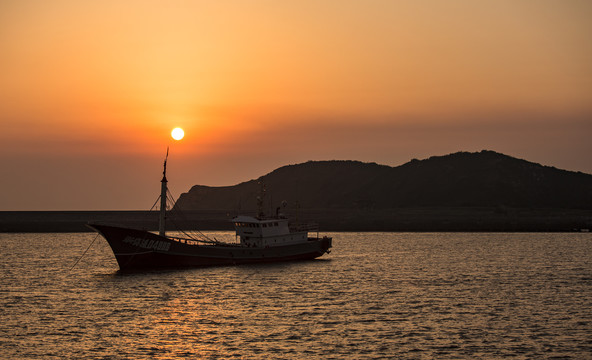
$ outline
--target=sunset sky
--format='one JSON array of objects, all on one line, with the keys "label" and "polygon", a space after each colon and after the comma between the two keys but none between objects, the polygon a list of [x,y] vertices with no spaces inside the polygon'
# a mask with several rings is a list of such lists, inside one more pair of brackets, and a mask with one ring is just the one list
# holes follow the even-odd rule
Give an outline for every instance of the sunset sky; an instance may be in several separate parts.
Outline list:
[{"label": "sunset sky", "polygon": [[[0,1],[0,210],[90,210],[149,209],[159,194],[162,163],[169,144],[168,183],[175,198],[194,185],[231,185],[259,177],[281,166],[313,160],[349,159],[398,166],[414,158],[485,149],[564,169],[592,173],[592,1],[584,0],[408,0],[278,0],[164,1],[133,0],[8,0]],[[176,143],[169,133],[176,126],[184,128],[186,138]]]}]

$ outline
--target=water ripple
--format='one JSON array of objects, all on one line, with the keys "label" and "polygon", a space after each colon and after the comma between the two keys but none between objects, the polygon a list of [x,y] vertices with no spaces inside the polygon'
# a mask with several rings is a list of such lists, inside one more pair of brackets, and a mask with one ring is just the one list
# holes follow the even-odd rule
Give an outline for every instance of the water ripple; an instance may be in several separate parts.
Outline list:
[{"label": "water ripple", "polygon": [[[237,358],[246,359],[267,357],[288,359],[315,358],[342,359],[398,358],[405,359],[439,359],[512,358],[569,359],[592,358],[592,234],[462,234],[338,233],[334,235],[334,250],[327,259],[305,262],[121,274],[105,242],[97,242],[73,270],[67,271],[93,239],[93,234],[0,234],[3,250],[0,301],[0,358],[58,359],[69,358],[121,359],[130,358],[176,359],[185,358]],[[229,234],[214,233],[218,238]]]}]

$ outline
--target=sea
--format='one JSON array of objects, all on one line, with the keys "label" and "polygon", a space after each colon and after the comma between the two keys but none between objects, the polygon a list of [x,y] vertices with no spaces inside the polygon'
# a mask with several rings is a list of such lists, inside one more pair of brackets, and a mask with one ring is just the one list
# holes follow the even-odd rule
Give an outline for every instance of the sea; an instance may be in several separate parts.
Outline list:
[{"label": "sea", "polygon": [[[92,233],[0,234],[0,358],[5,359],[503,359],[592,359],[592,233],[439,233],[339,232],[327,234],[333,237],[332,253],[312,261],[125,273],[121,273],[106,241]],[[234,239],[231,232],[211,232],[207,235],[220,239]]]}]

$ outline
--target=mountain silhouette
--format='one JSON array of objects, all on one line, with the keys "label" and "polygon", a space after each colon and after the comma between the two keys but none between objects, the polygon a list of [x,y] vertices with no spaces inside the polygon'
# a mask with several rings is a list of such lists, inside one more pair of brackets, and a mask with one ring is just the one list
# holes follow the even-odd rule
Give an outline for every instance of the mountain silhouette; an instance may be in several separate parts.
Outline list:
[{"label": "mountain silhouette", "polygon": [[193,186],[190,191],[181,195],[175,205],[177,210],[206,210],[253,211],[257,209],[257,197],[264,193],[264,208],[267,213],[274,212],[282,205],[290,209],[340,209],[344,210],[409,208],[416,207],[480,207],[519,208],[592,209],[592,175],[562,170],[519,159],[492,151],[485,150],[477,153],[462,152],[420,160],[415,159],[403,165],[395,167],[355,161],[314,161],[281,167],[257,179],[226,187]]},{"label": "mountain silhouette", "polygon": [[[496,231],[589,231],[592,227],[592,175],[562,170],[518,159],[491,151],[483,151],[476,153],[462,152],[420,160],[415,159],[403,165],[395,167],[355,161],[314,161],[282,167],[257,179],[226,187],[193,186],[190,191],[181,195],[174,207],[167,215],[167,229],[233,230],[232,217],[238,214],[254,214],[258,213],[257,197],[264,193],[262,210],[270,216],[279,210],[294,222],[316,222],[323,231],[483,231],[487,232]],[[109,222],[123,226],[149,230],[158,230],[159,212],[145,211],[44,211],[14,212],[0,212],[0,232],[58,232],[89,231],[85,225],[91,220]]]}]

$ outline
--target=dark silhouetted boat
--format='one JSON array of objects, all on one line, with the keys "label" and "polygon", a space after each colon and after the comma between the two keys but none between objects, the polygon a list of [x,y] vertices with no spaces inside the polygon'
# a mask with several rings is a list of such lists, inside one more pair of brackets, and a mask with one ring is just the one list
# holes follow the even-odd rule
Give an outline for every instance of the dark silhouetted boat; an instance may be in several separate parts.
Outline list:
[{"label": "dark silhouetted boat", "polygon": [[[272,217],[265,216],[262,211],[262,198],[258,199],[259,207],[258,216],[237,216],[232,220],[236,230],[237,242],[224,242],[204,237],[187,237],[167,236],[165,229],[167,198],[166,164],[168,156],[168,148],[161,183],[159,228],[158,234],[148,231],[104,224],[92,223],[87,225],[102,235],[108,242],[122,271],[129,270],[227,265],[251,263],[290,261],[314,259],[330,252],[332,245],[332,238],[318,236],[318,226],[307,224],[291,224],[288,219],[278,212]],[[316,236],[308,236],[311,231],[316,231]]]}]

